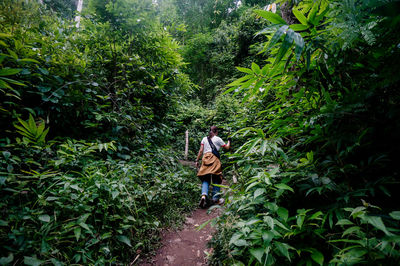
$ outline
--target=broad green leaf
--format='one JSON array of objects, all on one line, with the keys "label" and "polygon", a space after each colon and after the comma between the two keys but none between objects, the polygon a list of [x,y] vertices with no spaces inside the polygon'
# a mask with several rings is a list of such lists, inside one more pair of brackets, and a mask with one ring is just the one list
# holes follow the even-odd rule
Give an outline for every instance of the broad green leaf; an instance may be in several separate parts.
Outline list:
[{"label": "broad green leaf", "polygon": [[324,258],[323,254],[319,251],[314,249],[311,254],[311,258],[317,263],[320,265],[323,265],[324,259]]},{"label": "broad green leaf", "polygon": [[293,30],[289,29],[286,31],[286,35],[280,48],[276,57],[275,62],[274,60],[274,65],[278,64],[283,58],[286,54],[289,49],[293,44],[295,33]]},{"label": "broad green leaf", "polygon": [[2,79],[0,77],[0,88],[5,88],[12,89],[12,87],[6,82]]},{"label": "broad green leaf", "polygon": [[253,71],[255,73],[259,75],[261,73],[261,69],[260,68],[256,63],[252,62],[251,67],[251,68]]},{"label": "broad green leaf", "polygon": [[294,192],[294,190],[290,187],[287,185],[283,183],[278,183],[280,184],[276,184],[275,187],[281,189],[286,190],[290,190],[288,191]]},{"label": "broad green leaf", "polygon": [[259,188],[255,190],[254,195],[254,199],[261,195],[265,193],[267,191],[263,188]]},{"label": "broad green leaf", "polygon": [[22,69],[6,68],[2,68],[4,69],[0,69],[0,76],[5,76],[14,75],[22,71]]},{"label": "broad green leaf", "polygon": [[288,217],[288,210],[282,207],[279,207],[277,211],[278,216],[284,220],[285,221],[287,221]]},{"label": "broad green leaf", "polygon": [[[1,77],[1,80],[5,81],[12,84],[20,86],[26,86],[25,84],[19,81],[14,80],[9,78]],[[19,93],[18,94],[19,96]]]},{"label": "broad green leaf", "polygon": [[241,84],[249,79],[250,79],[254,76],[250,75],[246,75],[246,76],[240,78],[234,81],[227,85],[225,86],[229,87],[236,86],[242,85]]},{"label": "broad green leaf", "polygon": [[392,218],[396,220],[400,220],[400,211],[394,211],[389,214]]},{"label": "broad green leaf", "polygon": [[235,244],[233,243],[240,239],[243,235],[241,232],[237,232],[233,234],[229,242],[230,245]]},{"label": "broad green leaf", "polygon": [[273,218],[270,216],[265,216],[264,219],[265,223],[271,228],[272,231],[274,228],[275,223]]},{"label": "broad green leaf", "polygon": [[129,246],[130,247],[132,247],[130,239],[126,236],[124,235],[118,235],[117,238],[119,241]]},{"label": "broad green leaf", "polygon": [[305,17],[303,13],[298,10],[294,8],[292,10],[293,14],[294,14],[301,24],[306,25],[308,24],[307,18]]},{"label": "broad green leaf", "polygon": [[268,140],[263,140],[260,146],[261,153],[264,157],[266,151],[268,147]]},{"label": "broad green leaf", "polygon": [[257,138],[252,141],[253,142],[249,148],[247,150],[244,156],[248,156],[252,151],[253,153],[254,148],[258,143],[262,141],[262,139],[261,138]]},{"label": "broad green leaf", "polygon": [[6,161],[7,160],[10,158],[11,154],[9,151],[3,151],[2,153]]},{"label": "broad green leaf", "polygon": [[251,255],[255,257],[261,264],[262,262],[262,258],[265,252],[264,253],[264,248],[254,248],[249,250]]},{"label": "broad green leaf", "polygon": [[74,229],[74,234],[76,238],[76,239],[78,242],[81,235],[81,227],[77,227],[75,228]]},{"label": "broad green leaf", "polygon": [[366,215],[364,218],[365,220],[376,228],[382,231],[387,235],[393,235],[388,231],[387,231],[386,227],[383,222],[381,218],[381,217],[376,216],[372,216]]},{"label": "broad green leaf", "polygon": [[28,62],[40,64],[40,62],[34,59],[26,58],[22,59],[20,59],[17,61],[22,62]]},{"label": "broad green leaf", "polygon": [[10,34],[8,34],[0,32],[0,38],[10,38],[13,36]]},{"label": "broad green leaf", "polygon": [[252,70],[247,68],[241,67],[236,67],[239,71],[249,74],[253,75],[254,74]]},{"label": "broad green leaf", "polygon": [[353,222],[349,221],[351,220],[346,219],[342,219],[340,220],[335,224],[338,225],[353,225]]},{"label": "broad green leaf", "polygon": [[275,45],[281,38],[288,29],[289,26],[285,25],[281,27],[280,27],[273,36],[269,42],[267,49],[266,49],[267,51]]},{"label": "broad green leaf", "polygon": [[258,15],[275,24],[287,24],[285,20],[284,20],[278,15],[274,13],[268,11],[262,10],[255,10],[254,12]]},{"label": "broad green leaf", "polygon": [[320,1],[315,1],[312,7],[310,12],[308,13],[307,20],[314,24],[314,19],[318,11],[319,7]]},{"label": "broad green leaf", "polygon": [[244,246],[248,246],[248,244],[246,240],[242,239],[238,239],[237,241],[233,242],[233,244],[240,247]]},{"label": "broad green leaf", "polygon": [[37,258],[25,256],[24,259],[24,264],[32,266],[38,266],[44,263],[44,261],[37,259]]},{"label": "broad green leaf", "polygon": [[300,34],[296,33],[295,32],[294,38],[295,46],[295,54],[297,62],[299,60],[304,49],[305,45],[304,39],[302,38]]},{"label": "broad green leaf", "polygon": [[365,213],[366,207],[362,206],[358,206],[360,207],[357,207],[352,211],[350,215],[354,217],[352,218],[355,218],[359,216],[360,215]]},{"label": "broad green leaf", "polygon": [[38,68],[39,71],[44,75],[48,75],[49,73],[50,72],[46,69],[42,68]]},{"label": "broad green leaf", "polygon": [[291,261],[290,255],[289,253],[289,249],[293,249],[292,247],[285,243],[281,243],[281,242],[276,241],[274,242],[273,242],[278,251],[290,261]]},{"label": "broad green leaf", "polygon": [[79,226],[80,226],[86,230],[91,234],[93,234],[93,233],[86,223],[81,222],[80,224],[79,222]]},{"label": "broad green leaf", "polygon": [[295,31],[303,31],[308,29],[309,27],[308,25],[298,24],[292,24],[288,27]]},{"label": "broad green leaf", "polygon": [[361,229],[361,228],[357,226],[353,226],[347,229],[343,232],[342,237],[347,236],[345,235],[352,234],[354,232],[360,231]]},{"label": "broad green leaf", "polygon": [[14,259],[13,253],[8,253],[10,254],[6,257],[1,257],[0,260],[0,265],[6,265],[11,263]]},{"label": "broad green leaf", "polygon": [[55,266],[62,266],[65,264],[59,261],[54,258],[51,258],[50,260],[53,264]]},{"label": "broad green leaf", "polygon": [[39,215],[38,219],[44,222],[50,222],[50,216],[46,214],[42,215]]}]

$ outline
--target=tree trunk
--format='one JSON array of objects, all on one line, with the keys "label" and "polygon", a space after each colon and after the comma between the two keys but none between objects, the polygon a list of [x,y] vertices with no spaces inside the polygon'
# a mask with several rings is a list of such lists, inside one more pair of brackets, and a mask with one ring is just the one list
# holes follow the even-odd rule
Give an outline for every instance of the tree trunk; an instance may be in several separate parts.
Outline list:
[{"label": "tree trunk", "polygon": [[[77,12],[80,13],[82,11],[83,1],[84,0],[79,0],[77,6]],[[76,26],[78,29],[80,25],[80,21],[81,17],[79,13],[75,18],[75,20],[77,23],[76,22]]]},{"label": "tree trunk", "polygon": [[289,1],[285,1],[287,2],[283,3],[280,9],[281,11],[281,15],[282,17],[286,22],[289,25],[296,23],[297,23],[297,19],[296,18],[293,14],[292,12],[293,4],[292,5]]}]

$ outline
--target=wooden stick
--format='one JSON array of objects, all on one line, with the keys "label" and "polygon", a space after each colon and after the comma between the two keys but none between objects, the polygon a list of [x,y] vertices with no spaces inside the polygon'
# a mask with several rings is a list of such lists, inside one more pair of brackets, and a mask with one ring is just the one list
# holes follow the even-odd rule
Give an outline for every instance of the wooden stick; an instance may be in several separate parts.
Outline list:
[{"label": "wooden stick", "polygon": [[188,159],[188,155],[189,139],[189,132],[190,131],[186,130],[185,135],[186,144],[185,145],[185,157],[184,157],[186,161]]}]

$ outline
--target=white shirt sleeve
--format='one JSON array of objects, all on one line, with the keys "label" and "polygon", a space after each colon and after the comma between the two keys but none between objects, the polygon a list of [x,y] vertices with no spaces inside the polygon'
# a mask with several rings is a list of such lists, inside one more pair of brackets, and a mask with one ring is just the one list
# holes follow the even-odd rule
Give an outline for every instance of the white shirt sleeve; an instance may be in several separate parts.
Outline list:
[{"label": "white shirt sleeve", "polygon": [[215,144],[218,148],[219,146],[218,151],[220,148],[221,147],[222,147],[226,145],[224,141],[219,137],[217,137],[216,140],[217,143]]}]

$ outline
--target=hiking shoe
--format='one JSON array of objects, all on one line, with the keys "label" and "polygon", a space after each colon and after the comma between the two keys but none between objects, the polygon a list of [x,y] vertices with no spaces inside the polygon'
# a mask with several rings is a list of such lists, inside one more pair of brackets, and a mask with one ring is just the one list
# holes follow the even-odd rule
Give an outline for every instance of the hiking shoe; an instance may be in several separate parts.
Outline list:
[{"label": "hiking shoe", "polygon": [[214,204],[223,205],[225,201],[223,198],[219,198],[218,200],[213,200],[213,202]]},{"label": "hiking shoe", "polygon": [[203,195],[202,194],[201,199],[199,203],[199,207],[201,208],[205,208],[206,206],[206,197],[207,196]]}]

